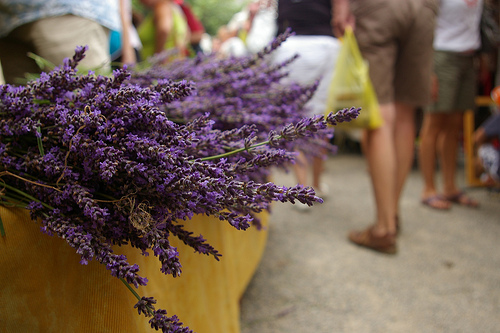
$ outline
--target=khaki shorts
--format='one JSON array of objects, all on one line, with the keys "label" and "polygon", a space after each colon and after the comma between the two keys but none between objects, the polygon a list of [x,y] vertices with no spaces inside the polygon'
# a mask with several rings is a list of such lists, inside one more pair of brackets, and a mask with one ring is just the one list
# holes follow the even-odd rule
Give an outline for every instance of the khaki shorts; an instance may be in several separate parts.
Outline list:
[{"label": "khaki shorts", "polygon": [[356,25],[355,34],[364,58],[368,61],[370,68],[370,74],[379,102],[383,104],[394,102],[402,102],[414,106],[423,106],[428,104],[430,100],[430,89],[435,21],[438,8],[437,0],[353,0],[352,5],[352,10],[356,18]]},{"label": "khaki shorts", "polygon": [[434,71],[438,80],[438,96],[437,101],[429,106],[425,111],[433,113],[443,113],[462,112],[466,110],[475,108],[476,82],[476,72],[474,66],[474,56],[470,54],[466,55],[454,52],[436,51],[434,55]]},{"label": "khaki shorts", "polygon": [[2,63],[6,83],[14,83],[16,79],[24,77],[24,73],[39,73],[40,69],[32,59],[26,56],[28,52],[32,52],[56,65],[60,65],[65,58],[73,56],[76,46],[88,46],[89,48],[79,67],[81,69],[101,70],[105,72],[110,72],[109,36],[109,30],[94,21],[72,15],[66,15],[42,19],[19,27],[10,33],[7,37],[0,39],[0,59]]}]

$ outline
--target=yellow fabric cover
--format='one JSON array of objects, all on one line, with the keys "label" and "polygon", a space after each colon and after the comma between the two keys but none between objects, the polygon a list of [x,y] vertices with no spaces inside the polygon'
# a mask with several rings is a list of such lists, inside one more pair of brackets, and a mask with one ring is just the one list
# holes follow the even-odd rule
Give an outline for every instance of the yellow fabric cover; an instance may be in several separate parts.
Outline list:
[{"label": "yellow fabric cover", "polygon": [[[0,239],[0,332],[86,332],[152,332],[147,319],[133,308],[137,300],[121,281],[111,276],[104,266],[93,261],[86,266],[79,264],[79,256],[61,239],[43,234],[39,229],[40,225],[31,220],[27,210],[0,207],[0,213],[7,236]],[[240,332],[239,316],[239,301],[261,258],[267,239],[267,229],[260,231],[253,227],[246,231],[237,231],[226,223],[210,217],[198,216],[185,223],[189,230],[204,236],[223,256],[220,262],[209,256],[199,254],[172,237],[171,243],[178,248],[184,273],[179,277],[166,276],[160,272],[158,259],[152,255],[145,257],[131,247],[116,248],[116,252],[126,254],[130,263],[138,263],[141,269],[140,274],[149,278],[148,286],[137,289],[140,296],[154,296],[158,301],[155,307],[166,309],[169,316],[176,314],[184,324],[199,333],[225,333]],[[260,216],[265,226],[268,218],[267,213]]]}]

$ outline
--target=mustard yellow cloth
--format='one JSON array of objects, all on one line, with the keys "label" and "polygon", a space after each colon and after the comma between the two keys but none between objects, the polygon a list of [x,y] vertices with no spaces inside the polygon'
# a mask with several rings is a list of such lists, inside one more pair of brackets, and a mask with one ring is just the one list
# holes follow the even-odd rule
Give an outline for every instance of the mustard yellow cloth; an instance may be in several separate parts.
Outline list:
[{"label": "mustard yellow cloth", "polygon": [[[120,332],[152,332],[146,317],[139,315],[133,307],[137,300],[121,281],[111,276],[104,266],[93,261],[86,266],[79,264],[79,256],[63,240],[40,233],[39,224],[31,220],[27,211],[22,209],[0,207],[0,213],[7,236],[0,239],[0,332],[86,332]],[[267,230],[258,231],[255,227],[245,231],[237,231],[226,223],[209,217],[198,216],[186,222],[186,227],[197,234],[201,234],[223,254],[221,261],[196,253],[176,239],[172,239],[172,244],[178,248],[183,269],[182,275],[177,278],[166,276],[159,271],[160,264],[155,256],[145,257],[131,247],[118,247],[116,252],[126,254],[130,262],[139,264],[141,275],[149,278],[148,285],[137,290],[140,295],[155,297],[158,301],[155,307],[166,309],[169,316],[176,314],[184,324],[199,333],[240,333],[239,316],[239,301],[261,258],[267,239]],[[267,225],[267,214],[262,214],[263,225]]]}]

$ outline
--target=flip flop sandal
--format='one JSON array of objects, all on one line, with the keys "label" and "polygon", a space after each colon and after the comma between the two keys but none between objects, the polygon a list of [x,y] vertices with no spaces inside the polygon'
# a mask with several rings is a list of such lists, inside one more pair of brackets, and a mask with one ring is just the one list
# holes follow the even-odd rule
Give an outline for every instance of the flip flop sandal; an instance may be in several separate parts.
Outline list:
[{"label": "flip flop sandal", "polygon": [[453,203],[466,207],[474,208],[478,208],[480,204],[476,201],[467,196],[464,192],[460,192],[456,194],[449,196],[445,196],[445,199]]},{"label": "flip flop sandal", "polygon": [[434,209],[441,210],[447,210],[451,209],[451,207],[450,200],[439,195],[434,195],[421,200],[422,204]]}]

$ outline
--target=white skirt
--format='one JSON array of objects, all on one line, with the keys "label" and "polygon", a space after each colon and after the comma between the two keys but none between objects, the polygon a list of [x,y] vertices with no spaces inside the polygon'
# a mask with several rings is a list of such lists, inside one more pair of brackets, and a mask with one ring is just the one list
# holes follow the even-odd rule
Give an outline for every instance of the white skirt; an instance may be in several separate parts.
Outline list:
[{"label": "white skirt", "polygon": [[300,57],[283,69],[289,72],[289,75],[283,79],[283,83],[287,83],[294,82],[300,84],[312,84],[317,80],[321,80],[318,88],[311,100],[305,105],[308,109],[307,115],[324,114],[330,82],[332,78],[336,62],[340,48],[340,43],[336,38],[329,36],[290,36],[273,54],[273,63],[279,64],[284,62],[297,54]]}]

